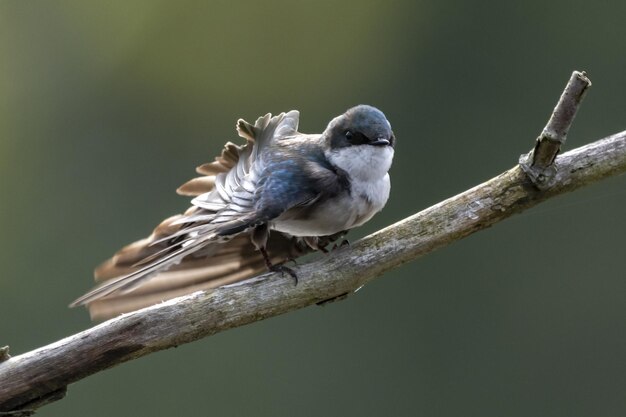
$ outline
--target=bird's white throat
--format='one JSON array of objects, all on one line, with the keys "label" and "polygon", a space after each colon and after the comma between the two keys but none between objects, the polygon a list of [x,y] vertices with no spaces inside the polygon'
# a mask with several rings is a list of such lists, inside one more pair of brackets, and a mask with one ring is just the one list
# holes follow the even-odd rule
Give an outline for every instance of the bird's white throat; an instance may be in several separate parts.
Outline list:
[{"label": "bird's white throat", "polygon": [[326,156],[331,163],[337,167],[345,171],[353,180],[366,182],[375,181],[383,178],[387,173],[392,163],[394,153],[394,149],[388,145],[383,147],[367,145],[358,145],[328,151]]}]

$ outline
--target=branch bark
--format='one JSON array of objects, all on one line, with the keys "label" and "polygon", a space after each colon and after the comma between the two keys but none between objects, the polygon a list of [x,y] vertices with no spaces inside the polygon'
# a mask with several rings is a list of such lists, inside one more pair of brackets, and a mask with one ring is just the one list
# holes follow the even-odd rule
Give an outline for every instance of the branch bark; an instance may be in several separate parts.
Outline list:
[{"label": "branch bark", "polygon": [[519,162],[521,166],[538,188],[543,189],[550,187],[556,173],[556,168],[554,161],[562,146],[566,142],[567,135],[582,100],[591,83],[585,72],[574,71],[571,76],[548,122],[537,139],[534,149],[526,155],[522,155]]},{"label": "branch bark", "polygon": [[0,364],[0,413],[16,415],[26,415],[43,404],[62,398],[68,385],[97,372],[153,352],[183,344],[226,330],[348,294],[399,265],[418,258],[496,223],[554,196],[568,192],[605,178],[626,172],[626,130],[614,135],[566,153],[554,159],[555,173],[548,189],[540,190],[519,165],[482,184],[437,204],[316,261],[295,268],[300,282],[295,287],[292,277],[269,273],[238,284],[217,289],[211,292],[198,292],[118,317],[44,347],[18,356],[8,357]]}]

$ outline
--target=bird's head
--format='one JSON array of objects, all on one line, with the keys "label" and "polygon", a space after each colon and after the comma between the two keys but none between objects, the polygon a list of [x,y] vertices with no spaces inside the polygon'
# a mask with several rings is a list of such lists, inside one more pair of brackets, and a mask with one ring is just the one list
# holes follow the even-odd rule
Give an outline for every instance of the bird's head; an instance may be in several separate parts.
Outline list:
[{"label": "bird's head", "polygon": [[343,114],[333,119],[329,124],[324,133],[326,136],[331,149],[338,149],[353,146],[367,145],[379,147],[384,147],[389,146],[394,147],[395,143],[395,138],[390,124],[383,113],[376,108],[368,105],[359,105],[350,109]]},{"label": "bird's head", "polygon": [[381,111],[369,105],[359,105],[350,109],[330,122],[323,134],[326,140],[327,156],[331,163],[348,173],[351,177],[366,181],[376,180],[385,176],[391,165],[394,152],[395,138],[389,122]]}]

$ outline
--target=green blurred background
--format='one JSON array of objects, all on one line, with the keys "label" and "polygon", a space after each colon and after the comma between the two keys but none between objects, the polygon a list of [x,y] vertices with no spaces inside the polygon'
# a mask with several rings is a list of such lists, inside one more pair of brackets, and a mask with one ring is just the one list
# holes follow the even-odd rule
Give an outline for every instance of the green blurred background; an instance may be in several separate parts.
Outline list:
[{"label": "green blurred background", "polygon": [[[91,269],[122,245],[145,235],[163,217],[186,209],[189,200],[175,195],[174,189],[194,174],[193,167],[214,157],[225,141],[235,139],[234,120],[299,108],[302,132],[320,132],[331,118],[357,103],[375,104],[387,114],[398,139],[390,200],[384,212],[351,236],[353,240],[488,179],[515,165],[519,154],[529,151],[573,69],[587,70],[593,83],[565,146],[568,150],[626,128],[626,39],[626,2],[540,1],[512,2],[418,1],[161,1],[0,1],[0,318],[0,342],[17,355],[91,326],[85,311],[68,309],[66,304],[92,286]],[[424,416],[616,416],[626,411],[626,289],[624,253],[626,178],[614,178],[552,201],[390,273],[347,300],[322,308],[314,307],[224,333],[102,372],[71,386],[67,398],[39,411],[41,416],[163,416],[167,415],[262,416]]]}]

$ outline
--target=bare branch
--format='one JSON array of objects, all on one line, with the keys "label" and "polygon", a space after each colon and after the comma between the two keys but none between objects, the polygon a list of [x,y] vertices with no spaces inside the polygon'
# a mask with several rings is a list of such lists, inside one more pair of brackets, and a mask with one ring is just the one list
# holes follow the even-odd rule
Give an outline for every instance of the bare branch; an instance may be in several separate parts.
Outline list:
[{"label": "bare branch", "polygon": [[571,76],[548,122],[537,140],[533,150],[520,158],[520,165],[529,176],[535,185],[541,189],[545,189],[550,186],[556,172],[556,168],[553,163],[563,144],[566,140],[567,134],[586,91],[592,85],[585,72],[574,71]]},{"label": "bare branch", "polygon": [[[291,277],[278,274],[266,274],[238,284],[216,289],[211,292],[198,292],[118,317],[49,345],[27,353],[9,358],[0,363],[0,414],[25,415],[33,409],[62,397],[68,385],[97,372],[150,353],[184,344],[226,330],[348,294],[393,268],[422,256],[496,223],[554,196],[568,192],[608,177],[626,172],[626,131],[560,155],[555,161],[557,169],[548,189],[542,190],[535,186],[521,167],[517,166],[484,183],[435,205],[316,261],[295,268],[300,280],[296,287]],[[558,130],[566,133],[567,128]]]},{"label": "bare branch", "polygon": [[296,268],[300,281],[296,287],[291,277],[278,274],[266,274],[240,284],[221,288],[209,293],[199,292],[121,316],[52,344],[22,355],[15,356],[0,364],[0,410],[20,409],[30,402],[94,373],[132,359],[208,336],[218,332],[284,313],[351,292],[393,268],[427,254],[539,203],[551,197],[626,171],[626,131],[564,154],[556,159],[559,169],[552,188],[543,192],[533,186],[521,168],[517,166],[488,181],[373,234],[348,247],[339,249],[329,256]]}]

